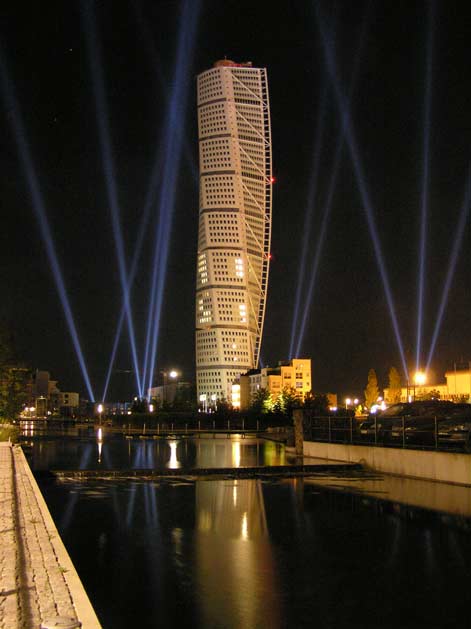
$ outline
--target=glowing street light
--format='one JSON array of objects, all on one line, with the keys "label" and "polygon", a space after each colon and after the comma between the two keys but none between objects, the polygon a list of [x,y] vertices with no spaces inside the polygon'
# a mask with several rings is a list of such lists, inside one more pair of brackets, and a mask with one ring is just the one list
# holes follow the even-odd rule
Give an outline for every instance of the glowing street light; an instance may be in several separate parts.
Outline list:
[{"label": "glowing street light", "polygon": [[99,416],[99,423],[101,426],[102,420],[102,416],[104,409],[104,408],[103,404],[99,403],[97,407],[97,411]]},{"label": "glowing street light", "polygon": [[416,386],[421,386],[425,385],[426,381],[426,376],[425,372],[419,371],[417,371],[414,375],[414,401],[415,399],[415,390]]},{"label": "glowing street light", "polygon": [[425,372],[419,371],[417,371],[414,375],[414,381],[415,385],[420,386],[421,386],[425,385],[426,381],[426,376]]},{"label": "glowing street light", "polygon": [[168,379],[175,380],[179,377],[180,373],[177,370],[173,369],[169,371],[165,370],[161,371],[162,377],[163,375],[163,402],[167,402],[168,395],[167,397],[167,395]]}]

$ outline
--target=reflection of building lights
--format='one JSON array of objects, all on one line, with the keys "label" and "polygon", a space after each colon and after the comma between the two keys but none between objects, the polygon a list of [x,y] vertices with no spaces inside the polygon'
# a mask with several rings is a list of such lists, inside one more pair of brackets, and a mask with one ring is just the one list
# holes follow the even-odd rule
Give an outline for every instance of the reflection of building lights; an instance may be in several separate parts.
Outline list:
[{"label": "reflection of building lights", "polygon": [[247,512],[244,512],[242,519],[241,530],[241,536],[243,540],[247,540],[248,538],[248,523]]},{"label": "reflection of building lights", "polygon": [[237,505],[237,493],[238,489],[237,484],[237,480],[234,481],[233,492],[233,506],[236,507]]},{"label": "reflection of building lights", "polygon": [[177,441],[171,441],[169,442],[170,452],[170,459],[168,465],[169,469],[176,469],[180,468],[180,464],[177,458]]},{"label": "reflection of building lights", "polygon": [[101,463],[102,449],[103,443],[103,434],[101,426],[97,431],[97,435],[98,453],[98,463]]},{"label": "reflection of building lights", "polygon": [[232,444],[232,463],[233,467],[240,467],[241,457],[241,451],[240,442],[236,441],[235,440]]}]

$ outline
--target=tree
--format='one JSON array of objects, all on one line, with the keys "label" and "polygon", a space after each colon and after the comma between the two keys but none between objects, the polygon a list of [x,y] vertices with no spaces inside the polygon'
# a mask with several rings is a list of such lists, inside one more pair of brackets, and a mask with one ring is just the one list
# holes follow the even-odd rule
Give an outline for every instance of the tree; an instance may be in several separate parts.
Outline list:
[{"label": "tree", "polygon": [[131,412],[134,413],[144,413],[148,412],[148,404],[146,399],[144,398],[140,398],[136,397],[133,401],[131,408]]},{"label": "tree", "polygon": [[295,388],[291,387],[284,387],[282,391],[275,402],[274,407],[275,412],[282,413],[287,419],[292,419],[292,412],[294,408],[299,406],[302,404],[298,396]]},{"label": "tree", "polygon": [[386,400],[388,404],[394,404],[400,402],[402,390],[400,374],[396,368],[392,366],[389,371],[389,378],[388,399]]},{"label": "tree", "polygon": [[13,419],[21,411],[23,406],[28,400],[28,387],[31,383],[31,373],[29,369],[19,363],[14,356],[13,343],[7,329],[4,325],[0,325],[0,416],[9,419]]},{"label": "tree", "polygon": [[252,401],[250,406],[250,410],[256,414],[264,414],[269,413],[272,408],[273,404],[270,392],[265,388],[259,388],[255,393]]},{"label": "tree", "polygon": [[311,410],[313,416],[321,416],[328,415],[329,409],[329,400],[326,394],[318,394],[314,395],[311,391],[305,395],[304,402],[304,407]]},{"label": "tree", "polygon": [[364,391],[365,399],[365,404],[367,408],[371,408],[377,401],[379,396],[378,382],[375,370],[371,368],[368,373],[368,379],[366,387]]}]

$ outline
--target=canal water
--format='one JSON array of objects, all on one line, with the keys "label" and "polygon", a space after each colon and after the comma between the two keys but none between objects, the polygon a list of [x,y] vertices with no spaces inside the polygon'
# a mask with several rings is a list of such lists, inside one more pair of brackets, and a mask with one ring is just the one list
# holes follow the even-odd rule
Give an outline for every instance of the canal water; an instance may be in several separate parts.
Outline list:
[{"label": "canal water", "polygon": [[[66,546],[105,629],[152,628],[304,628],[439,628],[464,626],[471,607],[471,513],[445,504],[414,502],[414,486],[408,485],[408,498],[389,486],[387,477],[357,474],[353,477],[332,476],[321,479],[242,480],[166,479],[155,482],[106,481],[52,482],[40,478],[40,486]],[[34,442],[29,456],[33,470],[56,469],[103,469],[163,467],[215,467],[286,464],[287,458],[280,444],[239,439],[203,439],[192,441],[147,441],[105,436],[100,442],[95,438],[42,440]],[[424,485],[418,485],[415,493],[423,495]]]}]

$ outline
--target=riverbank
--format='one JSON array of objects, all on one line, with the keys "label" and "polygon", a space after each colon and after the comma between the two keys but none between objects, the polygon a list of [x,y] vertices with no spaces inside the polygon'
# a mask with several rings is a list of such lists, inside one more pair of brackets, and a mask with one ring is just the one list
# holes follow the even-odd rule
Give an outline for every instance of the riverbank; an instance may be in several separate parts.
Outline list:
[{"label": "riverbank", "polygon": [[20,447],[1,441],[0,446],[0,529],[1,533],[0,556],[0,629],[23,629],[44,626],[57,626],[51,623],[59,617],[69,618],[73,621],[80,621],[83,629],[101,629],[100,624],[52,519],[27,462]]}]

